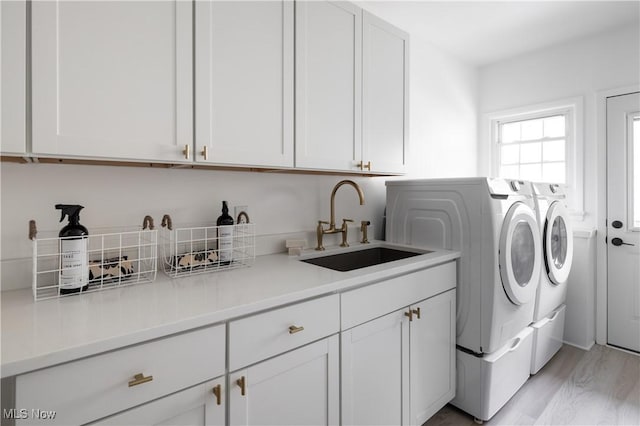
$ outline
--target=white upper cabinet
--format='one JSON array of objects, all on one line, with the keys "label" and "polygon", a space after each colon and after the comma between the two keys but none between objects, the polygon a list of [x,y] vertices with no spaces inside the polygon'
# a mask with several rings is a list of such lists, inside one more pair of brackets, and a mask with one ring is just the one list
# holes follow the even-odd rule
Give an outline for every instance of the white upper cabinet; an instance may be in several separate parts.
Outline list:
[{"label": "white upper cabinet", "polygon": [[24,154],[26,150],[26,18],[26,1],[0,1],[0,8],[0,113],[0,151],[4,154]]},{"label": "white upper cabinet", "polygon": [[192,3],[178,0],[146,2],[112,1],[38,1],[32,3],[32,90],[33,154],[179,162],[186,159],[182,151],[193,144],[192,26]]},{"label": "white upper cabinet", "polygon": [[294,29],[292,1],[257,1],[253,2],[197,1],[195,18],[196,74],[196,162],[253,166],[293,167],[293,33]]},{"label": "white upper cabinet", "polygon": [[369,166],[372,172],[401,173],[405,171],[408,136],[408,78],[409,38],[407,33],[364,11],[363,21],[363,162]]},{"label": "white upper cabinet", "polygon": [[296,167],[303,168],[341,170],[355,170],[361,154],[361,80],[362,10],[354,5],[344,2],[315,1],[311,2],[303,1],[296,4]]},{"label": "white upper cabinet", "polygon": [[408,35],[395,27],[350,3],[324,1],[304,2],[296,2],[296,167],[300,168],[379,173],[401,173],[405,171],[406,157],[408,106]]}]

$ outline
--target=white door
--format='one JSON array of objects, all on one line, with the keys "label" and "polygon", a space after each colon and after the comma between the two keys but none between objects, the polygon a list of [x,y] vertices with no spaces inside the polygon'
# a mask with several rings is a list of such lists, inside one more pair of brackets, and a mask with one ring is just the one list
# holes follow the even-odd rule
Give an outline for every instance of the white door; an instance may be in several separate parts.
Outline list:
[{"label": "white door", "polygon": [[370,171],[402,173],[406,164],[406,146],[408,139],[408,79],[409,37],[407,33],[364,11],[363,20],[363,148],[362,158],[365,164],[370,166]]},{"label": "white door", "polygon": [[296,4],[296,167],[303,168],[341,170],[360,170],[357,166],[361,156],[361,74],[362,10],[351,3],[323,1],[301,1]]},{"label": "white door", "polygon": [[204,426],[225,426],[225,393],[224,384],[226,378],[222,377],[215,380],[189,388],[185,390],[126,411],[122,413],[101,420],[91,424],[102,425],[167,425]]},{"label": "white door", "polygon": [[255,166],[293,167],[293,61],[294,55],[293,34],[294,28],[293,1],[277,1],[197,1],[195,18],[196,80],[196,130],[195,157],[198,162]]},{"label": "white door", "polygon": [[193,144],[192,29],[192,3],[184,1],[52,1],[32,1],[32,126],[33,153],[44,155],[184,162],[183,148]]},{"label": "white door", "polygon": [[535,296],[539,282],[541,265],[542,249],[540,231],[534,211],[529,206],[517,201],[508,211],[505,217],[501,231],[499,256],[501,280],[506,293],[513,304],[521,305],[531,302]]},{"label": "white door", "polygon": [[0,1],[0,8],[0,151],[4,154],[24,154],[26,150],[26,18],[26,1]]},{"label": "white door", "polygon": [[411,413],[410,424],[414,426],[420,426],[451,400],[455,397],[456,385],[456,367],[455,348],[456,312],[455,289],[410,306],[414,315],[410,325],[410,390],[411,400],[410,409]]},{"label": "white door", "polygon": [[337,425],[339,421],[339,337],[335,335],[322,340],[230,374],[229,415],[229,425]]},{"label": "white door", "polygon": [[608,330],[607,335],[609,344],[640,352],[640,158],[640,93],[607,98],[607,234]]},{"label": "white door", "polygon": [[341,337],[342,370],[341,374],[342,392],[342,425],[405,425],[409,423],[409,405],[408,401],[409,389],[409,319],[405,314],[409,312],[409,308],[395,312],[342,332]]}]

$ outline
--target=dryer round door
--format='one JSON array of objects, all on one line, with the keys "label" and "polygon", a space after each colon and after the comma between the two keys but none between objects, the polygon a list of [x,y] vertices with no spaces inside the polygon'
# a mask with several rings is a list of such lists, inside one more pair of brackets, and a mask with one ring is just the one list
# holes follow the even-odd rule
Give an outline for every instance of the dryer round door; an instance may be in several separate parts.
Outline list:
[{"label": "dryer round door", "polygon": [[540,232],[534,211],[528,206],[521,202],[517,202],[510,208],[505,217],[501,231],[500,244],[500,254],[499,258],[501,279],[504,289],[512,303],[520,306],[533,300],[539,283],[542,252]]},{"label": "dryer round door", "polygon": [[549,206],[545,220],[543,236],[544,256],[545,268],[549,278],[552,283],[558,285],[566,282],[571,268],[573,255],[573,234],[571,225],[566,210],[561,203],[556,201]]}]

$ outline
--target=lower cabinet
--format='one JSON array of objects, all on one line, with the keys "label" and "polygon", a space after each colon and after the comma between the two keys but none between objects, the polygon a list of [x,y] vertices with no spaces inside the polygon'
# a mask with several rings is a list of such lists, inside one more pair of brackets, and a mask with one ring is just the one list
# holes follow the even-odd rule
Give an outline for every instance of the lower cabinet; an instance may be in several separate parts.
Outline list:
[{"label": "lower cabinet", "polygon": [[455,396],[455,289],[443,293],[342,332],[342,420],[344,425],[421,425]]},{"label": "lower cabinet", "polygon": [[222,426],[226,425],[225,394],[225,378],[224,376],[211,381],[176,393],[91,424],[100,425],[165,425]]},{"label": "lower cabinet", "polygon": [[[175,335],[20,375],[15,378],[15,405],[17,409],[27,409],[26,415],[15,419],[17,425],[39,424],[56,425],[84,424],[106,418],[114,414],[155,402],[183,390],[225,374],[226,332],[224,325],[217,325]],[[40,412],[56,411],[53,418],[40,416]],[[186,410],[176,410],[175,415],[180,414]],[[146,424],[141,419],[134,424]]]},{"label": "lower cabinet", "polygon": [[229,425],[338,425],[339,418],[339,343],[337,334],[316,342],[302,347],[230,374],[229,403]]},{"label": "lower cabinet", "polygon": [[408,395],[409,359],[409,323],[400,310],[343,332],[341,353],[342,357],[342,420],[344,425],[401,425],[408,414],[408,405],[404,395]]}]

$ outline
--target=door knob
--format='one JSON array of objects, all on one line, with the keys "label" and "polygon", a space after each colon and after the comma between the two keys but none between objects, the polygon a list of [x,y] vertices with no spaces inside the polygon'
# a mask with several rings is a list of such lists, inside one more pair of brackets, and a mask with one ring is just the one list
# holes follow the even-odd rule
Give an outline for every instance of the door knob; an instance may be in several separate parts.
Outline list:
[{"label": "door knob", "polygon": [[622,228],[623,224],[621,221],[616,220],[612,222],[612,227],[616,229],[618,229]]},{"label": "door knob", "polygon": [[611,240],[611,243],[615,246],[619,246],[623,245],[634,246],[634,244],[626,243],[620,238],[616,237]]}]

